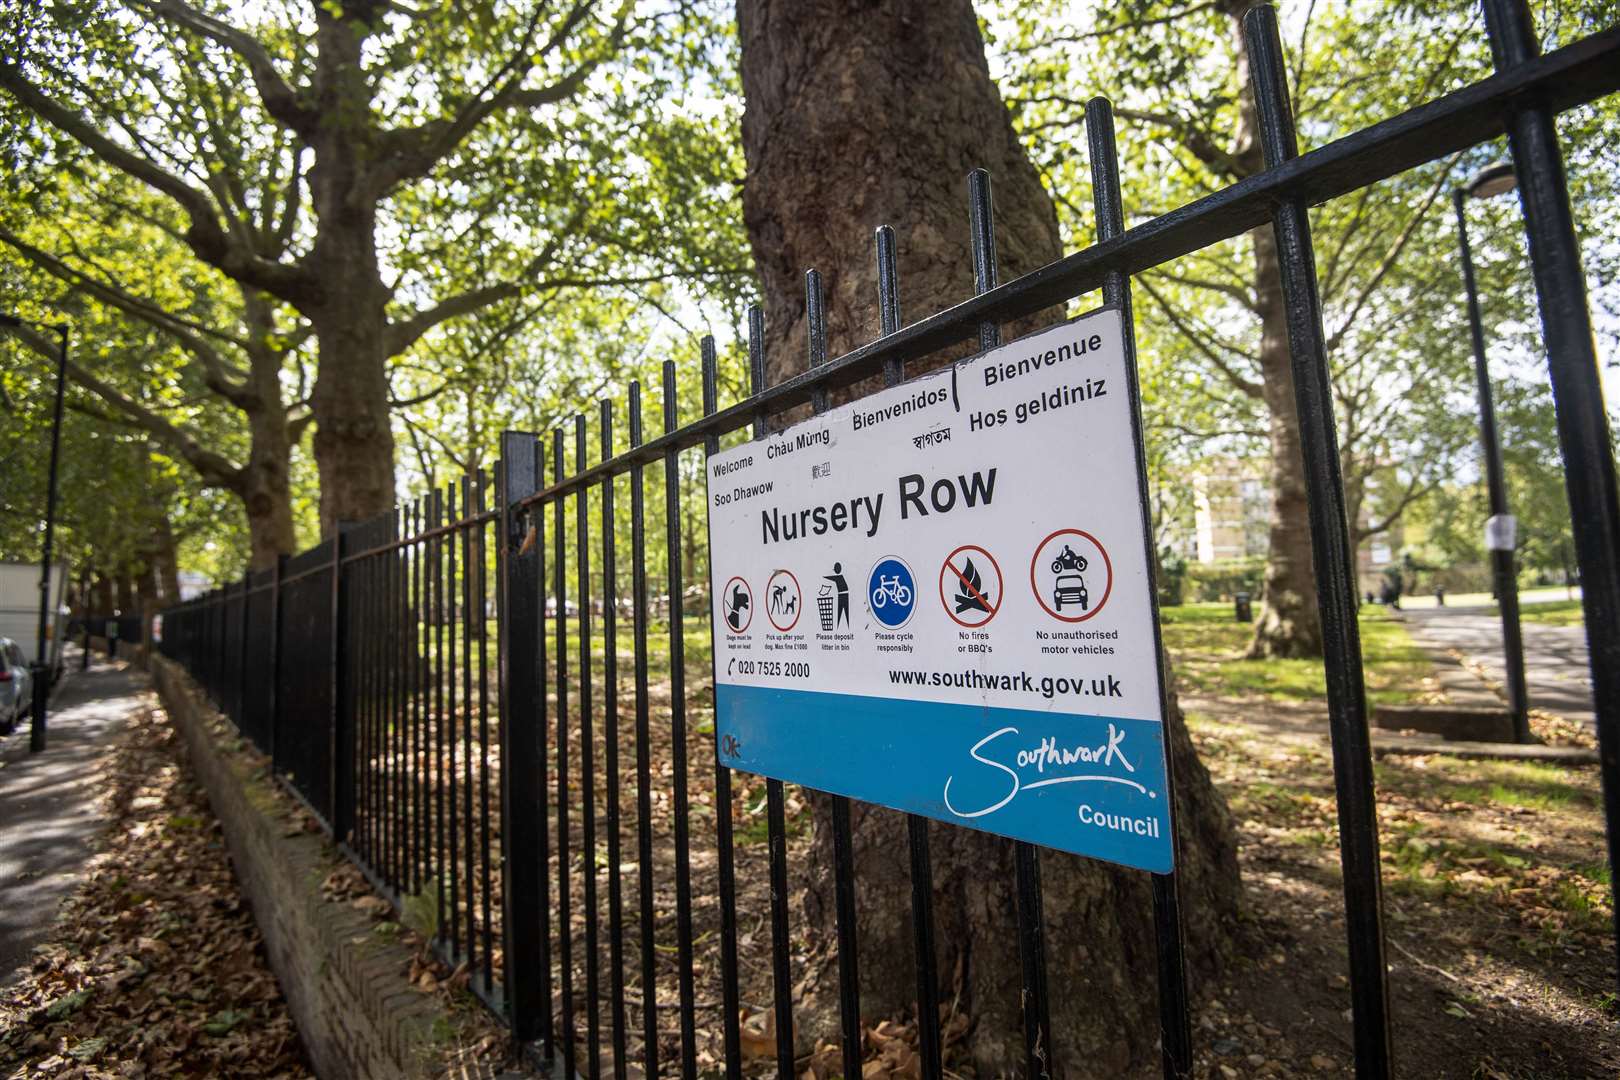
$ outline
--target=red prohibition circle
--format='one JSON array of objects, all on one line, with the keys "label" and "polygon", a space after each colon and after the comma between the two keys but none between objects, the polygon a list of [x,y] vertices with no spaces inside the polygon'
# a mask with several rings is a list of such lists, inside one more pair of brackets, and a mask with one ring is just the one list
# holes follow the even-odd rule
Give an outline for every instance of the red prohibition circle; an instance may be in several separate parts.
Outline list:
[{"label": "red prohibition circle", "polygon": [[939,587],[941,603],[949,617],[959,625],[969,629],[976,629],[986,626],[997,614],[1001,606],[1001,598],[993,605],[985,619],[976,623],[971,623],[957,617],[946,597],[945,590],[948,571],[955,580],[961,580],[951,563],[957,555],[965,551],[975,551],[984,555],[996,572],[998,586],[1004,598],[1005,580],[999,564],[988,550],[978,545],[969,544],[960,546],[951,552],[942,563],[939,576]]},{"label": "red prohibition circle", "polygon": [[[722,619],[726,622],[729,632],[736,634],[746,633],[750,625],[755,606],[751,588],[745,580],[739,576],[733,576],[726,582],[725,589],[722,595]],[[741,627],[733,628],[725,617],[726,597],[733,595],[732,584],[739,583],[748,596],[748,617],[743,623]]]},{"label": "red prohibition circle", "polygon": [[796,625],[803,610],[803,599],[802,590],[795,576],[791,571],[784,569],[779,569],[772,574],[767,582],[767,592],[769,592],[771,582],[784,575],[792,581],[795,592],[799,598],[795,606],[793,620],[784,626],[777,623],[768,603],[767,617],[773,627],[780,632],[790,632]]},{"label": "red prohibition circle", "polygon": [[[1055,530],[1039,543],[1032,554],[1030,569],[1030,585],[1038,604],[1051,616],[1061,621],[1072,623],[1088,621],[1102,610],[1111,594],[1113,573],[1110,559],[1106,550],[1094,536],[1081,530],[1070,528]],[[1065,616],[1052,609],[1046,602],[1036,580],[1036,569],[1042,550],[1054,539],[1063,535],[1073,535],[1085,538],[1102,554],[1107,574],[1107,584],[1101,600],[1089,610],[1079,616]]]}]

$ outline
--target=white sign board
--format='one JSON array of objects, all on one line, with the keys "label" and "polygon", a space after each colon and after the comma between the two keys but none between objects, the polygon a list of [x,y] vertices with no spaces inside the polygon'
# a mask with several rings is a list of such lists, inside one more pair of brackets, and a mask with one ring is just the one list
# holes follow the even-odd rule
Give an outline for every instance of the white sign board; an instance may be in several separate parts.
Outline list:
[{"label": "white sign board", "polygon": [[1490,515],[1485,524],[1485,548],[1489,551],[1514,551],[1516,544],[1516,519],[1512,514]]},{"label": "white sign board", "polygon": [[1155,619],[1120,314],[1106,309],[827,412],[775,435],[718,454],[707,463],[716,658],[718,752],[727,765],[953,822],[1164,873],[1172,863]]}]

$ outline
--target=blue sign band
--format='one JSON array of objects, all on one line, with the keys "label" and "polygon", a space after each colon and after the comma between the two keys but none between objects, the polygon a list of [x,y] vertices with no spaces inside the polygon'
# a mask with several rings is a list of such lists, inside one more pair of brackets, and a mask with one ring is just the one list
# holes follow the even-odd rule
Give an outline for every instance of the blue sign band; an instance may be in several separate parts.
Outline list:
[{"label": "blue sign band", "polygon": [[1050,847],[1160,873],[1173,869],[1173,848],[1163,762],[1162,726],[1154,721],[722,684],[717,687],[716,741],[721,761],[735,768]]}]

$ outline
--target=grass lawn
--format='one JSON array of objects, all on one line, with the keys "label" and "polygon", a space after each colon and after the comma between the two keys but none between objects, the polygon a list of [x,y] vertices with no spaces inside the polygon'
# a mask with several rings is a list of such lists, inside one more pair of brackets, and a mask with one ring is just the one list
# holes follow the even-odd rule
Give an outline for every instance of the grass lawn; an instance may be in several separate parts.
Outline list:
[{"label": "grass lawn", "polygon": [[[1234,621],[1229,603],[1201,603],[1162,608],[1164,638],[1181,685],[1197,693],[1220,697],[1256,695],[1283,700],[1322,700],[1325,696],[1324,666],[1321,660],[1247,659],[1242,657],[1253,633],[1252,625]],[[1413,642],[1404,625],[1379,605],[1367,605],[1361,609],[1360,624],[1366,684],[1372,704],[1403,704],[1418,701],[1432,685],[1432,669],[1422,649]]]},{"label": "grass lawn", "polygon": [[1521,621],[1553,625],[1581,625],[1583,621],[1582,601],[1578,600],[1559,600],[1544,602],[1522,604],[1520,609]]}]

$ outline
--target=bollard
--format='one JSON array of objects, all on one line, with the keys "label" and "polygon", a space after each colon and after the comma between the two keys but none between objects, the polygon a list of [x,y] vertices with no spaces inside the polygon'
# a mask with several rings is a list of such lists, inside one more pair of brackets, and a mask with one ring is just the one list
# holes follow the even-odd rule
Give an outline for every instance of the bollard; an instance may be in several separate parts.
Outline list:
[{"label": "bollard", "polygon": [[1250,594],[1245,591],[1235,593],[1234,602],[1234,612],[1236,621],[1243,623],[1251,623],[1253,619],[1251,600]]},{"label": "bollard", "polygon": [[30,753],[37,753],[46,749],[46,725],[50,684],[50,669],[48,665],[37,663],[31,664],[32,687],[31,720],[29,746]]}]

